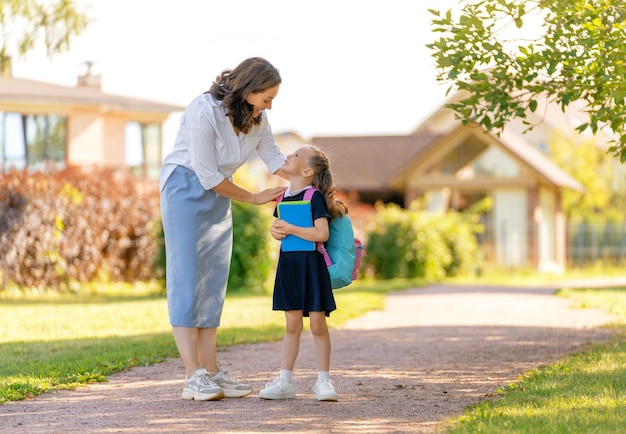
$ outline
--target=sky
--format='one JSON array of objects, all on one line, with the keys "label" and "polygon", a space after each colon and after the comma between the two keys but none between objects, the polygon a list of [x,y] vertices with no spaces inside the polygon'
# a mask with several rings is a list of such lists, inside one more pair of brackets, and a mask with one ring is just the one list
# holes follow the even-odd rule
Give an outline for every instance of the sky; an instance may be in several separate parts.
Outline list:
[{"label": "sky", "polygon": [[[75,38],[70,51],[48,59],[41,48],[22,59],[14,59],[13,76],[69,86],[76,85],[77,75],[85,71],[84,61],[94,62],[93,70],[102,75],[102,90],[107,93],[172,104],[184,107],[197,95],[207,90],[220,71],[233,68],[246,57],[263,56],[279,69],[282,79],[279,93],[268,116],[274,133],[295,132],[307,140],[314,136],[408,134],[445,101],[448,85],[438,83],[431,51],[424,46],[437,38],[431,31],[432,16],[427,9],[445,10],[456,5],[459,0],[226,0],[76,0],[92,19],[86,32]],[[164,126],[164,147],[170,146],[178,125],[179,114],[175,114]]]}]

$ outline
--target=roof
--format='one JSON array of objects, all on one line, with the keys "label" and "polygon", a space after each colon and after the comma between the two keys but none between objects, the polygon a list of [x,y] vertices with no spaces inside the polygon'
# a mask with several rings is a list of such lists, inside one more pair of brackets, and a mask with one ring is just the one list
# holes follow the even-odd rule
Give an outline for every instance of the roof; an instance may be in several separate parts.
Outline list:
[{"label": "roof", "polygon": [[31,104],[38,105],[45,104],[67,106],[105,106],[114,111],[149,112],[154,113],[167,113],[183,111],[184,107],[103,93],[98,86],[79,86],[71,87],[12,77],[0,77],[0,103],[22,104],[27,105]]},{"label": "roof", "polygon": [[580,183],[564,171],[546,156],[534,147],[527,143],[520,137],[513,133],[505,131],[500,134],[499,143],[504,147],[514,154],[517,158],[525,163],[532,169],[549,182],[557,186],[570,189],[576,191],[583,192],[584,188]]},{"label": "roof", "polygon": [[338,188],[345,190],[357,189],[363,191],[373,191],[388,190],[390,182],[393,178],[403,167],[411,162],[431,143],[439,136],[431,134],[418,134],[405,136],[358,136],[336,137],[312,137],[312,144],[322,149],[329,158],[334,181]]},{"label": "roof", "polygon": [[[449,134],[453,134],[454,130],[445,135],[425,133],[420,133],[404,136],[358,136],[336,137],[314,137],[311,142],[322,149],[330,159],[334,181],[338,188],[345,190],[374,191],[386,191],[393,190],[393,185],[397,185],[398,177],[406,176],[432,146],[437,146]],[[585,190],[582,185],[543,154],[514,133],[503,132],[499,138],[492,134],[487,135],[547,182],[555,186],[581,192]],[[457,125],[457,130],[477,128]]]}]

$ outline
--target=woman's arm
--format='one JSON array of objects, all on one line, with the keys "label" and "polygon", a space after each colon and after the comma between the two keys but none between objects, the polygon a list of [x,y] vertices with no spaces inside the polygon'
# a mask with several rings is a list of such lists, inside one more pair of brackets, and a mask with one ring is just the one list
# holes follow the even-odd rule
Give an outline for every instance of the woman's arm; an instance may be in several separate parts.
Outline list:
[{"label": "woman's arm", "polygon": [[212,188],[217,193],[230,199],[242,202],[246,202],[258,205],[266,203],[277,199],[284,191],[286,187],[276,187],[267,189],[257,193],[250,192],[238,186],[229,180],[225,179],[219,184]]}]

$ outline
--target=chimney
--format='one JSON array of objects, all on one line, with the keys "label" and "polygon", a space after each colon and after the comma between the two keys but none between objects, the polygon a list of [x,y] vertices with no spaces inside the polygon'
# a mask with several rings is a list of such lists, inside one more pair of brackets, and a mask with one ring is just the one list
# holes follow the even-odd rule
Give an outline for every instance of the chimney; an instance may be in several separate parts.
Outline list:
[{"label": "chimney", "polygon": [[83,75],[78,74],[78,87],[91,87],[100,90],[101,88],[101,75],[93,73],[92,70],[94,63],[93,61],[86,61],[82,64],[86,65],[86,69]]}]

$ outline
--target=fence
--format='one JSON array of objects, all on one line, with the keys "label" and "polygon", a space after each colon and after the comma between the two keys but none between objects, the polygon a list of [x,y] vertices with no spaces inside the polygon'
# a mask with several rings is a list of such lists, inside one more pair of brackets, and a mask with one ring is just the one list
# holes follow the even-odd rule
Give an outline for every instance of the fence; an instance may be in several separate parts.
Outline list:
[{"label": "fence", "polygon": [[619,223],[597,224],[581,223],[568,225],[567,230],[567,246],[566,250],[568,267],[581,267],[593,265],[601,261],[604,265],[611,266],[626,266],[626,223],[621,222]]},{"label": "fence", "polygon": [[[606,266],[615,267],[626,267],[626,222],[604,224],[592,223],[571,223],[566,226],[566,268],[590,267],[601,263]],[[491,221],[483,221],[485,231],[477,236],[486,262],[493,264],[498,261],[497,254],[495,230]],[[527,245],[531,256],[535,248],[534,243]],[[527,237],[532,240],[536,236],[530,232]]]}]

